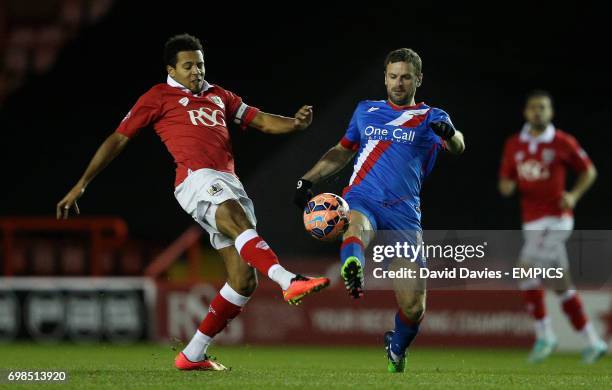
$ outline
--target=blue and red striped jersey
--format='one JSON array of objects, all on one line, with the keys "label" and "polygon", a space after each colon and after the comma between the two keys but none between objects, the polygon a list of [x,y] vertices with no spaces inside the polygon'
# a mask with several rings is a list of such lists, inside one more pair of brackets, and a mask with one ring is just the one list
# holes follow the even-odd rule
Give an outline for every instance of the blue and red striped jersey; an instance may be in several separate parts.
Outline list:
[{"label": "blue and red striped jersey", "polygon": [[438,151],[444,148],[444,141],[428,127],[431,122],[442,121],[452,123],[447,113],[440,109],[421,103],[414,106],[398,106],[388,101],[373,101],[367,100],[359,103],[353,115],[347,130],[340,143],[345,147],[358,151],[355,160],[353,173],[348,186],[344,192],[363,196],[373,200],[392,204],[405,203],[415,210],[420,221],[420,191],[423,180],[432,170]]}]

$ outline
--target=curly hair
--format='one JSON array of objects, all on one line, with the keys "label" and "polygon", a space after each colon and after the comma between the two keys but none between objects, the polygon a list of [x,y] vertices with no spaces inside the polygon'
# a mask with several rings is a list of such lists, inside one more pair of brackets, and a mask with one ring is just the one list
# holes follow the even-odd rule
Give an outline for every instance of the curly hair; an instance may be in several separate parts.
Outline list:
[{"label": "curly hair", "polygon": [[195,51],[199,50],[203,52],[203,48],[201,43],[199,39],[191,35],[184,33],[186,34],[181,34],[170,37],[166,42],[164,48],[164,64],[170,66],[175,67],[177,62],[177,54],[181,51]]}]

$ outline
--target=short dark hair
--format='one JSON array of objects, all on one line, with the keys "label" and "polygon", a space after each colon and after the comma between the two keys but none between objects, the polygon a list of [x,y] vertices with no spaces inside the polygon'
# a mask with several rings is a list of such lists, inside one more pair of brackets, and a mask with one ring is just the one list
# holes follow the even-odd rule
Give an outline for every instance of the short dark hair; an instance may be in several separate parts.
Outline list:
[{"label": "short dark hair", "polygon": [[539,98],[544,97],[548,98],[551,102],[551,104],[553,103],[553,99],[551,94],[548,91],[540,89],[536,89],[529,92],[526,97],[525,102],[526,104],[530,99],[535,98]]},{"label": "short dark hair", "polygon": [[406,62],[412,64],[418,74],[422,73],[422,61],[419,55],[413,50],[409,48],[401,48],[392,51],[386,56],[384,64],[384,69],[386,70],[388,64],[398,62]]},{"label": "short dark hair", "polygon": [[181,51],[195,51],[199,50],[203,52],[203,48],[201,43],[199,39],[191,35],[185,33],[170,37],[166,42],[164,48],[164,64],[170,66],[175,67],[177,62],[177,54]]}]

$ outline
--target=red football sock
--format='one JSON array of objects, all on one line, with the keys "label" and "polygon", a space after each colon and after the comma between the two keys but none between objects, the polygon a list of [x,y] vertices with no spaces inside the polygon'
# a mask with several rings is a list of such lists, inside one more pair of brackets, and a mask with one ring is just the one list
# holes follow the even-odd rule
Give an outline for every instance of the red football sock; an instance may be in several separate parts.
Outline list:
[{"label": "red football sock", "polygon": [[546,317],[546,309],[544,301],[544,289],[533,289],[531,290],[526,290],[522,291],[523,297],[527,307],[527,311],[537,320],[541,320]]},{"label": "red football sock", "polygon": [[208,313],[199,325],[198,330],[194,335],[190,341],[185,347],[182,352],[189,361],[196,362],[203,360],[205,358],[207,350],[212,341],[214,336],[223,330],[228,324],[230,320],[234,318],[241,312],[241,308],[248,302],[249,297],[240,295],[226,283],[210,304]]},{"label": "red football sock", "polygon": [[240,255],[245,261],[264,275],[268,276],[269,269],[274,265],[279,263],[277,256],[262,238],[257,233],[254,229],[249,229],[240,234],[235,241],[235,245]]},{"label": "red football sock", "polygon": [[[221,290],[219,294],[213,299],[209,307],[209,312],[199,325],[198,330],[204,334],[212,338],[226,327],[230,320],[240,314],[242,307],[248,301],[248,297],[244,297],[236,293],[226,284]],[[231,299],[234,303],[230,302]]]},{"label": "red football sock", "polygon": [[587,318],[585,313],[583,307],[582,303],[578,295],[574,292],[568,292],[567,297],[562,300],[562,308],[572,325],[575,330],[579,331],[583,329],[587,322]]}]

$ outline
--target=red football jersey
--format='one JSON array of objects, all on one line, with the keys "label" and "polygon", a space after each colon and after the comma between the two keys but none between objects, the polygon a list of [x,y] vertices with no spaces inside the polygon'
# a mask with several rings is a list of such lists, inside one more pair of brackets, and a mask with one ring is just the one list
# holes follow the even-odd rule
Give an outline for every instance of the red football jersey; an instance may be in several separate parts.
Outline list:
[{"label": "red football jersey", "polygon": [[548,216],[572,215],[571,210],[563,210],[560,206],[561,195],[565,189],[566,169],[570,168],[576,172],[581,172],[587,169],[591,164],[591,160],[572,135],[550,126],[540,136],[534,137],[529,134],[526,127],[520,134],[513,135],[506,141],[500,171],[500,177],[516,181],[521,198],[522,218],[524,223]]},{"label": "red football jersey", "polygon": [[227,123],[227,120],[232,120],[244,129],[253,119],[260,110],[245,104],[239,96],[216,85],[205,83],[202,92],[196,95],[169,77],[166,84],[158,84],[142,95],[120,124],[116,131],[130,138],[134,137],[142,128],[152,125],[154,129],[173,157],[176,164],[176,172],[175,187],[186,178],[189,170],[208,168],[225,172],[234,173],[234,161]]}]

